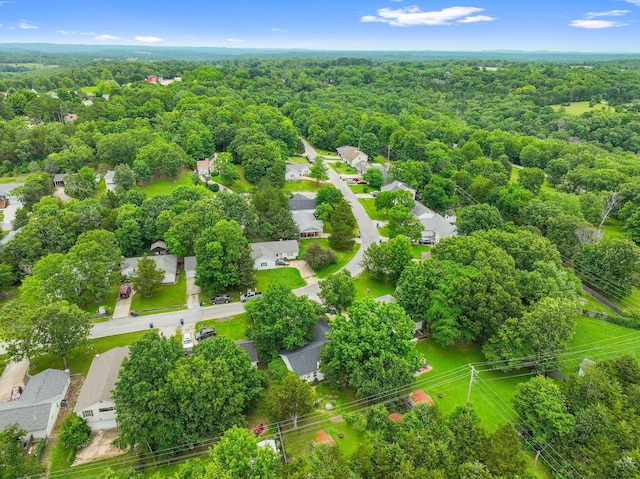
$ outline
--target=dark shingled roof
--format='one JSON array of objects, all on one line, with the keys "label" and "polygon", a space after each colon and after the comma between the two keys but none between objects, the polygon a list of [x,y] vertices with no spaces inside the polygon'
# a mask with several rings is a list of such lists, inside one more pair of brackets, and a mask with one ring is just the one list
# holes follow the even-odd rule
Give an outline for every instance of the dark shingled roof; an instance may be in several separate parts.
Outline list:
[{"label": "dark shingled roof", "polygon": [[259,360],[258,356],[257,349],[253,340],[236,340],[235,344],[243,348],[251,358],[251,362],[258,362]]},{"label": "dark shingled roof", "polygon": [[290,351],[281,350],[280,355],[286,357],[294,372],[299,376],[305,375],[317,370],[321,351],[324,346],[328,341],[326,335],[331,329],[325,320],[319,320],[315,327],[315,335],[312,342],[300,348]]}]

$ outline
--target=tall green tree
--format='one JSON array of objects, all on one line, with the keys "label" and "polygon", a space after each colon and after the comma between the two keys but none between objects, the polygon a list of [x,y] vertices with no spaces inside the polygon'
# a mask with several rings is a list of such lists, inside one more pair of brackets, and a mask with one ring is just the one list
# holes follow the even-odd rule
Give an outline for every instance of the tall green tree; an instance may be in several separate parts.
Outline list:
[{"label": "tall green tree", "polygon": [[91,168],[84,166],[75,174],[66,180],[64,192],[73,198],[81,200],[91,197],[95,192],[97,185],[95,171]]},{"label": "tall green tree", "polygon": [[13,479],[23,477],[39,476],[44,470],[43,466],[39,462],[35,455],[24,455],[24,441],[27,433],[16,424],[9,424],[0,434],[0,465],[0,479]]},{"label": "tall green tree", "polygon": [[383,175],[381,170],[377,168],[369,168],[363,175],[363,180],[367,181],[370,186],[375,189],[379,189],[383,183]]},{"label": "tall green tree", "polygon": [[269,285],[262,298],[254,299],[246,303],[245,309],[250,321],[249,336],[254,340],[260,357],[271,360],[276,358],[280,349],[293,350],[306,344],[314,337],[314,328],[318,320],[318,314],[317,305],[309,300],[306,296],[295,296],[283,282],[274,282]]},{"label": "tall green tree", "polygon": [[196,273],[196,281],[198,285],[212,293],[216,294],[237,286],[249,288],[255,286],[254,269],[254,264],[251,254],[251,249],[247,240],[243,235],[239,224],[235,221],[220,220],[215,225],[204,230],[195,245],[195,253],[197,260]]},{"label": "tall green tree", "polygon": [[413,381],[412,371],[416,370],[419,362],[411,342],[414,323],[396,303],[377,303],[372,300],[355,301],[348,311],[349,319],[343,316],[339,316],[331,322],[332,331],[329,335],[330,342],[325,345],[321,354],[321,369],[329,380],[354,387],[359,397],[365,397],[390,388],[406,386]]},{"label": "tall green tree", "polygon": [[73,350],[83,348],[88,345],[88,340],[92,325],[89,314],[78,307],[65,301],[60,301],[37,308],[37,316],[34,322],[36,338],[43,345],[49,353],[62,359],[66,370],[68,368],[67,357]]},{"label": "tall green tree", "polygon": [[[114,172],[114,176],[113,180],[119,191],[127,191],[135,185],[136,181],[136,174],[130,166],[126,164],[120,164],[115,167]],[[138,167],[140,167],[140,161],[138,161]]]},{"label": "tall green tree", "polygon": [[324,181],[328,179],[328,168],[321,157],[317,156],[314,160],[310,170],[309,177],[316,179],[316,185],[319,185],[319,181]]},{"label": "tall green tree", "polygon": [[290,373],[278,383],[273,386],[269,400],[269,409],[272,417],[277,421],[291,420],[293,429],[297,429],[297,424],[298,418],[307,414],[313,409],[313,392],[309,383],[300,379],[293,373]]},{"label": "tall green tree", "polygon": [[329,238],[329,243],[332,248],[343,251],[347,251],[351,249],[355,243],[354,236],[357,223],[350,206],[345,199],[340,199],[335,205],[331,220],[332,233]]},{"label": "tall green tree", "polygon": [[25,209],[29,210],[45,196],[51,195],[54,191],[54,187],[52,179],[47,173],[40,172],[29,175],[25,180],[24,184],[20,189],[18,193],[20,200],[23,204]]},{"label": "tall green tree", "polygon": [[486,204],[481,204],[477,205],[472,205],[462,209],[457,213],[456,224],[458,233],[464,235],[469,235],[476,231],[482,230],[499,229],[503,227],[504,223],[499,211],[496,207]]},{"label": "tall green tree", "polygon": [[352,304],[355,298],[355,280],[351,275],[349,271],[345,269],[337,273],[330,275],[325,279],[319,282],[320,291],[318,295],[327,310],[336,314],[340,314]]},{"label": "tall green tree", "polygon": [[164,277],[164,272],[157,269],[156,262],[151,258],[145,255],[145,257],[141,258],[138,262],[137,268],[134,271],[131,280],[134,291],[147,297],[151,296],[156,292],[163,281]]}]

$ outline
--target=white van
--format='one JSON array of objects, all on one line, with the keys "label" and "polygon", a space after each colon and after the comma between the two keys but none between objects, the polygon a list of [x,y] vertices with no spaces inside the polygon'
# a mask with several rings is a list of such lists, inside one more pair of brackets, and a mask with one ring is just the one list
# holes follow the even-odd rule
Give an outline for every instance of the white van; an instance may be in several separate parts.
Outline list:
[{"label": "white van", "polygon": [[193,352],[193,345],[194,345],[191,333],[184,333],[182,342],[185,354],[189,354]]}]

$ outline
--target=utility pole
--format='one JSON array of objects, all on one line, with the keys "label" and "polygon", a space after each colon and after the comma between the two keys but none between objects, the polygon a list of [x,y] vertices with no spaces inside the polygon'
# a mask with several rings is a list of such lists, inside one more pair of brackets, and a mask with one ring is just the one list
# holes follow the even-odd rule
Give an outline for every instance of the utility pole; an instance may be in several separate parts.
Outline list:
[{"label": "utility pole", "polygon": [[477,371],[473,365],[469,364],[470,368],[471,368],[470,377],[466,402],[468,403],[470,400],[471,391],[475,376],[477,375]]},{"label": "utility pole", "polygon": [[390,161],[390,154],[391,146],[389,145],[388,144],[387,160],[388,161]]}]

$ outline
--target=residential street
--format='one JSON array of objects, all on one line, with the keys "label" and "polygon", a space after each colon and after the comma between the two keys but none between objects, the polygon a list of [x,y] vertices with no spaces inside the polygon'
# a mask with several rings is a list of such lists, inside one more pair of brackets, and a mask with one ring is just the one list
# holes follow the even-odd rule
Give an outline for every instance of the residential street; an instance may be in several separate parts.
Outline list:
[{"label": "residential street", "polygon": [[[184,320],[185,325],[189,325],[205,319],[229,317],[244,312],[244,303],[235,302],[228,304],[202,307],[198,309],[186,310],[156,314],[148,316],[123,318],[95,324],[92,330],[91,337],[95,338],[148,329],[151,322],[157,328],[176,327],[180,325],[180,319]],[[364,251],[369,245],[378,241],[380,237],[374,222],[370,219],[354,193],[333,169],[328,168],[329,179],[343,194],[346,200],[351,204],[354,215],[357,221],[361,236],[360,240],[362,244],[358,252],[345,267],[354,277],[361,273],[363,269],[360,265]],[[293,291],[298,295],[308,295],[311,299],[318,300],[319,285],[314,283]],[[306,155],[318,156],[314,149],[307,142],[303,140]]]},{"label": "residential street", "polygon": [[[179,326],[181,318],[185,325],[190,325],[202,320],[216,318],[224,318],[239,314],[244,311],[243,303],[235,302],[227,304],[211,306],[205,306],[200,308],[135,317],[126,317],[94,324],[91,334],[91,338],[96,338],[150,329],[150,322],[154,328],[169,328]],[[360,264],[365,249],[371,244],[379,241],[380,237],[374,222],[370,219],[354,193],[333,169],[328,168],[329,179],[343,194],[346,200],[350,203],[360,231],[361,248],[345,267],[353,276],[357,276],[363,270]],[[298,295],[308,295],[311,299],[318,300],[319,285],[314,283],[293,291]],[[319,155],[314,150],[304,139],[305,153],[313,158]]]}]

